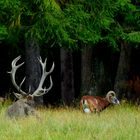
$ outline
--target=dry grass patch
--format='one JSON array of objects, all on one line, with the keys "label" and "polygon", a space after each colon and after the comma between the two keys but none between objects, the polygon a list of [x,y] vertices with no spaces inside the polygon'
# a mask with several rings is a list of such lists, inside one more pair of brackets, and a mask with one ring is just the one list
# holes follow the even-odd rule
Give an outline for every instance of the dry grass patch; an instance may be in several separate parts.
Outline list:
[{"label": "dry grass patch", "polygon": [[17,120],[10,120],[6,118],[5,118],[4,114],[6,107],[1,107],[0,112],[1,110],[0,117],[0,140],[126,140],[124,139],[131,140],[136,140],[140,139],[140,119],[139,121],[140,115],[140,108],[126,104],[122,105],[108,108],[101,113],[100,115],[94,114],[84,114],[77,109],[67,108],[66,109],[62,108],[52,109],[44,109],[38,110],[41,119],[36,119],[35,117],[31,116],[26,118],[22,118]]}]

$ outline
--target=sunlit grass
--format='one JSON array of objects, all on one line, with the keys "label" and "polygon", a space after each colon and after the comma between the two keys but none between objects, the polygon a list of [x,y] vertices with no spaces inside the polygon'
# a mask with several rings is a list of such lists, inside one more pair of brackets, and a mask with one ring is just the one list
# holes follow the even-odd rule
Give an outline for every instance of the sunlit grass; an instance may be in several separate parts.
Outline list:
[{"label": "sunlit grass", "polygon": [[107,108],[107,109],[100,113],[100,115],[96,114],[84,114],[78,109],[66,108],[48,109],[44,109],[38,110],[41,119],[38,119],[32,116],[26,118],[22,118],[17,120],[10,120],[4,117],[5,111],[7,107],[6,105],[0,107],[0,140],[140,140],[140,108],[138,107],[127,104],[123,104],[123,105],[112,107]]}]

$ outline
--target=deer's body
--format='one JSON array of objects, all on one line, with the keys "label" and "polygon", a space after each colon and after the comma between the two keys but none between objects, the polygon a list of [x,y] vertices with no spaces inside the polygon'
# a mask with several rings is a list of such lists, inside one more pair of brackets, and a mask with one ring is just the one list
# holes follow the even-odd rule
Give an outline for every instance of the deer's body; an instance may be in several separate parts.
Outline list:
[{"label": "deer's body", "polygon": [[46,72],[46,58],[44,63],[43,64],[41,57],[38,59],[41,65],[42,69],[42,74],[39,85],[38,86],[36,90],[32,93],[30,93],[30,89],[31,87],[29,85],[29,93],[24,92],[21,88],[22,85],[25,80],[25,77],[22,81],[19,87],[17,84],[15,78],[16,73],[17,69],[23,65],[24,63],[24,62],[18,65],[16,65],[16,64],[21,57],[19,56],[13,60],[12,63],[12,70],[8,73],[10,73],[12,82],[15,88],[17,89],[18,93],[14,93],[14,95],[19,99],[10,106],[8,108],[6,112],[6,116],[11,117],[9,118],[18,117],[23,117],[31,115],[35,115],[37,118],[38,116],[35,109],[34,97],[36,97],[41,96],[45,94],[52,88],[53,84],[51,77],[50,75],[50,84],[49,88],[44,88],[42,87],[45,80],[48,75],[53,71],[54,67],[54,62],[49,72]]},{"label": "deer's body", "polygon": [[99,112],[106,108],[107,107],[111,104],[119,104],[119,103],[118,99],[117,99],[114,91],[109,91],[106,96],[107,97],[92,96],[87,95],[82,97],[80,103],[80,107],[83,111],[84,112],[86,113]]},{"label": "deer's body", "polygon": [[35,111],[34,107],[28,104],[25,100],[21,99],[18,100],[13,104],[9,106],[7,110],[6,115],[7,116],[11,118],[24,117],[31,115],[35,115],[36,114]]}]

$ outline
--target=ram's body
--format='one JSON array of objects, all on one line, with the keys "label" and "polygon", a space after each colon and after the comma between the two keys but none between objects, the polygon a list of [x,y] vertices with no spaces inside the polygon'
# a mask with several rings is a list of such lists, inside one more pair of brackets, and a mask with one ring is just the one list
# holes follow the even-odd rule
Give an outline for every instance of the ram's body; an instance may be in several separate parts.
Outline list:
[{"label": "ram's body", "polygon": [[107,107],[111,104],[119,104],[119,100],[117,99],[114,91],[109,91],[106,96],[107,97],[92,96],[87,95],[82,97],[80,103],[80,108],[86,113],[96,112],[100,112],[101,111]]}]

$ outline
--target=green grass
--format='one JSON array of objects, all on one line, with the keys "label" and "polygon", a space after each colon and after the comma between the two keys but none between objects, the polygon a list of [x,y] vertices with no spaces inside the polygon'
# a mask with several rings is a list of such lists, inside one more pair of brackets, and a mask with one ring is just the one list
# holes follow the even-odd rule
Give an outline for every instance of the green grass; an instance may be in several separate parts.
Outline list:
[{"label": "green grass", "polygon": [[42,109],[38,111],[41,118],[40,120],[39,120],[32,116],[26,118],[22,118],[17,120],[10,120],[6,118],[5,118],[4,114],[7,107],[6,106],[2,107],[1,105],[0,110],[0,140],[139,140],[140,138],[140,108],[127,104],[122,105],[113,107],[110,107],[103,111],[100,115],[96,114],[83,114],[79,109],[65,108],[67,109],[62,108],[54,109]]}]

